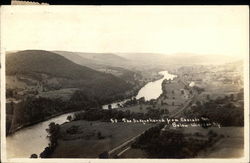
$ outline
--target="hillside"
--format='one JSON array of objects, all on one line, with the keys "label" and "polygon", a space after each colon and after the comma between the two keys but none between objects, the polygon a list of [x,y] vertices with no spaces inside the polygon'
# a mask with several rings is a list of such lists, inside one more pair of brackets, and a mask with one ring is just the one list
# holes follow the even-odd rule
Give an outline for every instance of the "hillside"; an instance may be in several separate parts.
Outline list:
[{"label": "hillside", "polygon": [[112,94],[121,93],[129,89],[131,86],[121,79],[114,76],[110,74],[106,74],[101,72],[96,71],[87,67],[76,64],[69,60],[55,53],[46,51],[36,50],[27,50],[14,53],[8,54],[6,58],[6,76],[14,76],[12,75],[20,76],[24,76],[27,78],[41,82],[47,87],[49,87],[56,84],[60,86],[60,88],[76,88],[83,89],[87,92],[91,93],[97,96],[100,94],[104,93],[104,95]]},{"label": "hillside", "polygon": [[98,64],[95,60],[87,58],[84,57],[79,55],[79,54],[75,52],[63,51],[53,51],[53,52],[62,56],[77,64],[84,66],[87,66],[88,67],[96,70],[102,67],[104,66],[100,65],[100,63]]},{"label": "hillside", "polygon": [[111,65],[117,67],[129,68],[130,62],[131,61],[123,57],[110,53],[89,53],[77,52],[59,51],[55,51],[53,52],[61,55],[69,59],[78,64],[83,65],[88,65],[93,67],[94,68],[102,66],[109,66]]},{"label": "hillside", "polygon": [[56,53],[64,57],[77,64],[84,66],[86,66],[95,70],[98,71],[106,73],[111,74],[124,80],[131,83],[135,83],[136,77],[140,76],[139,72],[134,70],[130,70],[131,68],[131,63],[126,59],[122,57],[113,54],[105,53],[81,53],[77,52],[61,51],[54,51],[54,53]]}]

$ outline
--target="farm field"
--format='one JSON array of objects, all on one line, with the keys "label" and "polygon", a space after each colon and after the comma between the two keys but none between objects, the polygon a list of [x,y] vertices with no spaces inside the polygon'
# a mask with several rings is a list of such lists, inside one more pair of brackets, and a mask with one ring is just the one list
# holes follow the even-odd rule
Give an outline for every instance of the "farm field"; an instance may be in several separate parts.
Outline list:
[{"label": "farm field", "polygon": [[[130,139],[140,134],[149,128],[153,126],[153,124],[146,124],[144,125],[140,123],[121,123],[123,122],[117,123],[106,122],[92,121],[86,121],[80,120],[82,121],[75,121],[61,125],[61,129],[60,134],[61,138],[58,141],[58,145],[53,153],[50,157],[57,158],[98,158],[99,154],[104,153],[102,152],[108,151],[120,145]],[[73,126],[78,126],[77,132],[73,134],[66,132]]]}]

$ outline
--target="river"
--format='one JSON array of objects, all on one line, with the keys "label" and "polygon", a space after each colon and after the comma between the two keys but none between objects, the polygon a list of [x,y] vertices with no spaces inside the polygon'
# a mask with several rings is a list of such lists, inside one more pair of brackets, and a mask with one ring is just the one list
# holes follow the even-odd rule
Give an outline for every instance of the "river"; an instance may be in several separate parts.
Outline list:
[{"label": "river", "polygon": [[[38,155],[44,150],[44,148],[48,146],[48,142],[46,129],[51,122],[54,122],[58,124],[61,124],[67,121],[67,116],[74,114],[72,113],[67,113],[37,124],[25,128],[18,131],[11,135],[6,138],[7,154],[8,158],[26,158],[30,157],[30,155],[34,153]],[[162,71],[158,73],[160,73],[164,77],[160,79],[152,82],[147,83],[145,86],[140,89],[136,97],[136,99],[138,99],[145,96],[145,100],[149,100],[158,98],[162,92],[161,85],[164,79],[172,79],[177,76],[168,73],[167,71]],[[113,108],[117,107],[117,102],[111,104]],[[104,104],[103,109],[107,109],[109,105],[105,105]],[[126,100],[119,102],[121,104],[125,102]]]},{"label": "river", "polygon": [[140,89],[136,97],[136,99],[138,99],[142,97],[145,97],[146,102],[147,101],[153,99],[157,99],[162,93],[162,84],[163,80],[168,79],[174,80],[173,79],[177,76],[175,75],[169,74],[168,71],[162,71],[158,73],[164,76],[160,79],[152,82],[147,83],[145,86]]},{"label": "river", "polygon": [[[169,74],[168,71],[162,71],[158,73],[164,76],[161,79],[147,83],[144,87],[141,88],[135,98],[138,99],[142,97],[144,97],[146,101],[153,99],[156,99],[161,95],[162,91],[161,85],[164,79],[169,79],[173,80],[176,76],[176,75]],[[122,105],[127,101],[131,99],[126,99],[124,100],[119,102],[115,102],[110,104],[112,109],[120,107],[119,106],[119,104]],[[102,109],[108,109],[108,105],[103,105]]]}]

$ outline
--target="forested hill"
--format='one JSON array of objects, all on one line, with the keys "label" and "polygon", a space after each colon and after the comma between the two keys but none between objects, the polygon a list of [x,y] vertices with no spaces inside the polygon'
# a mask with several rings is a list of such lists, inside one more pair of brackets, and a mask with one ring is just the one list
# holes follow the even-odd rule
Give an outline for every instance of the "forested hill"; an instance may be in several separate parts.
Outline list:
[{"label": "forested hill", "polygon": [[101,72],[96,71],[90,68],[76,64],[69,60],[55,53],[47,51],[37,50],[26,50],[8,54],[7,53],[6,62],[6,74],[12,76],[10,75],[14,75],[25,76],[43,82],[45,81],[44,76],[46,76],[46,81],[51,81],[46,83],[48,87],[54,80],[62,88],[71,88],[73,87],[82,89],[95,94],[96,96],[98,93],[113,94],[120,93],[125,91],[131,88],[131,85],[127,83],[123,80],[110,74],[106,74]]}]

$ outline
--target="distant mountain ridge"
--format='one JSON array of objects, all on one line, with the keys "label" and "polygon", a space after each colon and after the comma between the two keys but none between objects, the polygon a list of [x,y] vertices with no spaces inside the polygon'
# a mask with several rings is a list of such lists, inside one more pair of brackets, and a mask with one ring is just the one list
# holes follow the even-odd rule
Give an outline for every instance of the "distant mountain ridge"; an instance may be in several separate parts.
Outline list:
[{"label": "distant mountain ridge", "polygon": [[191,53],[179,53],[171,54],[149,53],[86,53],[80,52],[58,51],[54,51],[54,52],[63,56],[78,64],[93,68],[93,69],[98,70],[104,67],[118,67],[133,71],[142,70],[144,71],[148,69],[167,69],[172,67],[170,66],[177,66],[197,64],[203,65],[201,64],[207,65],[209,64],[214,65],[223,64],[235,61],[235,57],[230,56],[214,55],[209,55],[203,54],[203,55]]},{"label": "distant mountain ridge", "polygon": [[120,56],[126,58],[130,60],[137,61],[146,64],[146,63],[150,64],[161,65],[167,65],[165,64],[172,65],[192,64],[222,64],[232,62],[236,60],[235,57],[218,55],[205,55],[207,54],[202,55],[190,53],[185,53],[167,54],[147,53],[118,53],[116,54]]}]

